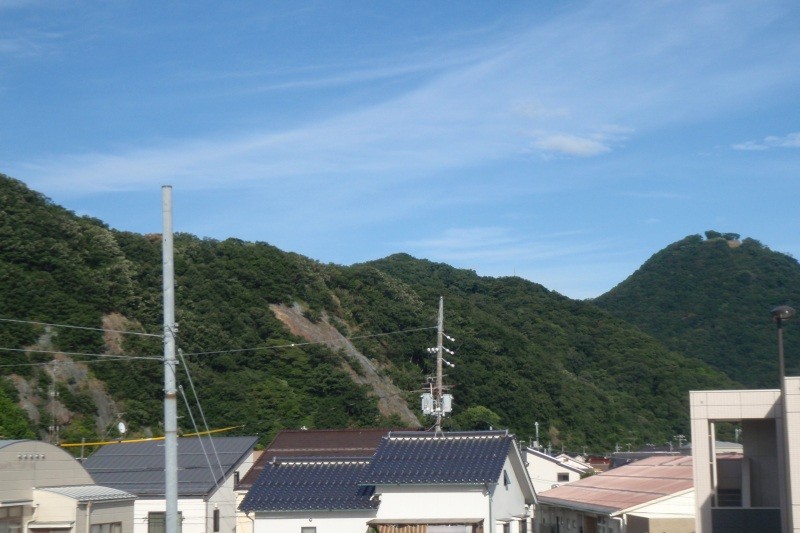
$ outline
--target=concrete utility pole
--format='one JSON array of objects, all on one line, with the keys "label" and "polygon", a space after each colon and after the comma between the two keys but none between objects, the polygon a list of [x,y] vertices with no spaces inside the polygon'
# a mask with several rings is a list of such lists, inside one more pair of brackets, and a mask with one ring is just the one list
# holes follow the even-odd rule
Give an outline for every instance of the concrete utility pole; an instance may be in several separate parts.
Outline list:
[{"label": "concrete utility pole", "polygon": [[163,303],[164,355],[164,380],[165,486],[166,509],[165,518],[166,533],[174,533],[178,532],[177,425],[176,354],[176,333],[175,315],[173,241],[172,216],[172,186],[162,186],[162,197],[163,233],[162,240]]},{"label": "concrete utility pole", "polygon": [[443,363],[443,296],[440,296],[437,327],[437,358],[436,369],[437,373],[436,377],[437,403],[438,408],[436,414],[436,423],[435,430],[437,433],[441,432],[441,425],[443,414],[443,371],[442,367]]}]

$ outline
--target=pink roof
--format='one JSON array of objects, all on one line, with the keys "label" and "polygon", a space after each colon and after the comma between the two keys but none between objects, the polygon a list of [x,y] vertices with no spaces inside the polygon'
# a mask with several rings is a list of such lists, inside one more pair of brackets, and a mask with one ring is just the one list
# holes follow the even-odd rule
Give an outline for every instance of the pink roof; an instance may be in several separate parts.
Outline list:
[{"label": "pink roof", "polygon": [[692,456],[654,456],[586,478],[576,482],[543,492],[538,494],[540,503],[557,506],[593,510],[609,514],[613,514],[693,488]]}]

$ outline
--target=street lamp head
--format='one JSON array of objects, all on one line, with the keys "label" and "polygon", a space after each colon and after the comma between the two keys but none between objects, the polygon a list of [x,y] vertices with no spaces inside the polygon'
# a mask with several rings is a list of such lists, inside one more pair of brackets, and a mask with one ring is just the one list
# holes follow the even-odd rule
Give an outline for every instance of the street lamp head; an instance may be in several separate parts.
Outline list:
[{"label": "street lamp head", "polygon": [[771,312],[774,319],[779,322],[793,317],[796,313],[795,309],[787,305],[784,305],[773,308]]}]

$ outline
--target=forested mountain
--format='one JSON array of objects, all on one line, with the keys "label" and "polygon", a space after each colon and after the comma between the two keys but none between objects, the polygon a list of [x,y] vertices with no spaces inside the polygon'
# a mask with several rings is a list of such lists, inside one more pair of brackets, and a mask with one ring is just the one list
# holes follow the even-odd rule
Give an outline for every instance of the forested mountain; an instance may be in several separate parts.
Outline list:
[{"label": "forested mountain", "polygon": [[[699,235],[688,236],[655,254],[624,282],[595,300],[596,304],[654,336],[671,349],[706,362],[745,386],[755,388],[778,387],[778,366],[776,325],[772,320],[770,312],[775,306],[787,304],[797,308],[800,303],[800,264],[790,256],[772,251],[757,241],[749,238],[740,241],[739,235],[707,231],[705,239]],[[787,375],[800,374],[800,325],[789,321],[784,326]]]},{"label": "forested mountain", "polygon": [[[587,302],[574,301],[520,278],[492,278],[403,255],[349,267],[322,264],[265,244],[230,239],[220,242],[179,233],[175,239],[176,309],[179,324],[178,343],[191,377],[179,376],[192,406],[190,389],[195,387],[210,427],[244,425],[240,433],[259,433],[266,442],[279,428],[405,425],[399,414],[379,410],[376,385],[365,378],[372,371],[400,389],[398,393],[418,415],[419,391],[434,368],[426,348],[434,345],[438,298],[445,297],[445,331],[456,339],[452,367],[446,378],[456,399],[453,416],[445,422],[451,428],[508,427],[525,440],[533,434],[536,421],[543,431],[540,440],[558,446],[606,449],[618,444],[664,443],[677,433],[688,434],[688,389],[732,387],[732,382],[700,361],[669,350],[647,334]],[[1,406],[13,402],[26,413],[31,425],[21,427],[19,408],[0,413],[0,439],[31,430],[44,437],[50,425],[62,426],[62,441],[115,437],[116,417],[122,416],[135,436],[159,433],[163,382],[160,337],[132,334],[161,332],[161,237],[115,231],[97,220],[75,216],[12,178],[0,176],[0,342]],[[334,344],[309,342],[308,330],[329,325],[328,330],[347,338],[365,358],[357,360]],[[306,320],[295,332],[276,316],[276,309],[301,308]],[[182,430],[191,431],[191,419],[198,416],[183,407]],[[60,325],[78,325],[88,329],[65,328]]]}]

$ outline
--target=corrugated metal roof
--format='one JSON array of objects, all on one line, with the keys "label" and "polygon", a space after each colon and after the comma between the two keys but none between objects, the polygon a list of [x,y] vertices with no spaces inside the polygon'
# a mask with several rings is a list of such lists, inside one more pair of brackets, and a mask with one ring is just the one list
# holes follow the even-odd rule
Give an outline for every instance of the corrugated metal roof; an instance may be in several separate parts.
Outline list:
[{"label": "corrugated metal roof", "polygon": [[283,511],[342,510],[371,510],[377,507],[377,503],[371,500],[375,488],[359,486],[358,480],[369,463],[369,459],[359,458],[290,458],[266,465],[261,475],[249,490],[239,508],[245,512],[254,511],[268,512]]},{"label": "corrugated metal roof", "polygon": [[96,485],[82,485],[80,486],[50,487],[38,489],[39,490],[60,494],[74,499],[80,501],[100,501],[130,499],[136,499],[135,495],[115,488]]},{"label": "corrugated metal roof", "polygon": [[371,457],[380,443],[381,439],[389,433],[389,429],[330,429],[326,430],[281,430],[257,460],[253,466],[241,480],[237,488],[243,490],[247,490],[253,485],[267,465],[276,458],[299,457]]},{"label": "corrugated metal roof", "polygon": [[497,482],[514,438],[506,432],[489,432],[435,433],[412,432],[393,432],[383,439],[361,480],[361,484],[477,484]]},{"label": "corrugated metal roof", "polygon": [[[89,457],[83,464],[96,483],[126,491],[141,496],[163,496],[165,492],[164,467],[165,461],[163,440],[106,445]],[[211,493],[219,483],[229,476],[251,451],[258,437],[195,437],[178,439],[178,492],[180,496],[203,496]],[[212,454],[215,448],[218,458]]]},{"label": "corrugated metal roof", "polygon": [[658,456],[645,459],[550,490],[538,494],[540,503],[572,508],[589,509],[608,514],[612,514],[693,488],[693,479],[692,458],[685,456]]},{"label": "corrugated metal roof", "polygon": [[0,449],[13,444],[29,441],[31,439],[20,439],[16,440],[0,440]]}]

